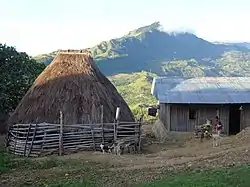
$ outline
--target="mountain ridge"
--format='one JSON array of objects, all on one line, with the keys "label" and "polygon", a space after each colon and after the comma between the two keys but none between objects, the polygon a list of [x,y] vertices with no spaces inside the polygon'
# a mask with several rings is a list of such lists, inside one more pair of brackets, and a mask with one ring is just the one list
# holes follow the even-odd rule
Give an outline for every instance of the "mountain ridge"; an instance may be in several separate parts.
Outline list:
[{"label": "mountain ridge", "polygon": [[[239,63],[236,69],[240,69],[247,66],[247,70],[243,68],[244,75],[249,74],[248,63],[250,59],[250,50],[246,45],[222,43],[213,43],[200,38],[193,34],[188,32],[168,32],[162,31],[161,26],[159,22],[155,22],[150,25],[138,28],[119,38],[104,41],[90,49],[97,64],[100,69],[106,76],[110,76],[122,73],[130,73],[144,71],[152,72],[161,76],[202,76],[237,76],[241,75],[240,70],[235,74],[233,69],[223,67],[231,64],[234,68],[236,59]],[[49,64],[52,60],[56,53],[55,51],[49,54],[45,54],[34,57],[37,61]]]}]

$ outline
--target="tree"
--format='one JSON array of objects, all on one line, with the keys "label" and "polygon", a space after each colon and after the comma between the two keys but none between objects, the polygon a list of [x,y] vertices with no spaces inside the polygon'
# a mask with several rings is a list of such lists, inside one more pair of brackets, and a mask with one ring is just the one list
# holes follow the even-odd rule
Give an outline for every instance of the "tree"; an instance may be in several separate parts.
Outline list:
[{"label": "tree", "polygon": [[45,64],[41,63],[38,63],[33,59],[23,52],[17,52],[15,48],[7,45],[0,44],[0,120],[7,116],[11,112],[17,107],[18,103],[22,98],[25,94],[36,78],[43,70],[45,68]]}]

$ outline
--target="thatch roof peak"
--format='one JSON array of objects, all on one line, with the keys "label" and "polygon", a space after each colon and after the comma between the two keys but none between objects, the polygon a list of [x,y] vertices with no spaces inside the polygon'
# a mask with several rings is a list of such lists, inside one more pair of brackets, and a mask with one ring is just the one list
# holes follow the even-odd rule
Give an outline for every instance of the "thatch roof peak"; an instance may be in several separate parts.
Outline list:
[{"label": "thatch roof peak", "polygon": [[95,64],[91,54],[86,50],[60,50],[52,62],[38,77],[32,86],[23,98],[14,112],[9,119],[9,123],[31,123],[35,122],[40,123],[44,122],[53,123],[59,123],[59,112],[62,111],[64,115],[64,121],[66,124],[83,123],[88,123],[89,121],[96,122],[100,121],[101,111],[101,106],[103,106],[104,114],[103,122],[113,122],[117,106],[121,107],[121,120],[128,121],[133,121],[134,119],[132,114],[128,106],[112,84],[100,71]]},{"label": "thatch roof peak", "polygon": [[77,50],[71,49],[67,49],[69,50],[59,50],[58,49],[57,54],[90,54],[91,56],[91,51],[87,49]]}]

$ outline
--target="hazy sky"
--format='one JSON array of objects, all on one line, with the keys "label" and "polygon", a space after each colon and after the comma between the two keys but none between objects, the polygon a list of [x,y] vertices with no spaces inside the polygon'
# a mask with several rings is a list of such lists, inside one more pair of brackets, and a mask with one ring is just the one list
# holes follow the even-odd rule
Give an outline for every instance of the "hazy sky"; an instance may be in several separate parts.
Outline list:
[{"label": "hazy sky", "polygon": [[250,15],[250,0],[0,0],[1,13],[0,20],[0,42],[15,46],[18,50],[26,52],[31,55],[48,52],[58,49],[79,48],[83,48],[90,47],[102,41],[113,38],[119,37],[127,33],[131,30],[158,21],[163,25],[166,30],[183,29],[193,30],[198,36],[211,41],[246,41],[250,42],[250,27],[249,23]]}]

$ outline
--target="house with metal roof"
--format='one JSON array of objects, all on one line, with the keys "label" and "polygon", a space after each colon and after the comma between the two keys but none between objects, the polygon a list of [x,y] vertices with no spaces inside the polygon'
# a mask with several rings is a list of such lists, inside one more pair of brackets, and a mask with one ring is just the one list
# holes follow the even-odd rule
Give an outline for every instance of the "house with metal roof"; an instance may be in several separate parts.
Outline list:
[{"label": "house with metal roof", "polygon": [[214,122],[215,116],[219,116],[220,119],[223,125],[223,131],[227,134],[235,134],[250,125],[250,77],[212,77],[182,78],[178,78],[158,77],[153,80],[151,92],[158,100],[160,105],[159,112],[159,118],[169,131],[194,131],[195,125],[200,125],[205,123],[206,119],[210,119]]}]

